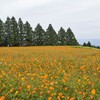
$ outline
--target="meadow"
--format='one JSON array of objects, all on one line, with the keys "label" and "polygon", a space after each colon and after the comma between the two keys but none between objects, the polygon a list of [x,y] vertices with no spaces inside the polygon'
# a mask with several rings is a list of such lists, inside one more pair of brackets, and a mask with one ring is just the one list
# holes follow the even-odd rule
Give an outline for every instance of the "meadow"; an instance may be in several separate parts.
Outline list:
[{"label": "meadow", "polygon": [[100,50],[98,49],[89,48],[65,46],[38,46],[34,47],[0,47],[0,100],[100,100]]}]

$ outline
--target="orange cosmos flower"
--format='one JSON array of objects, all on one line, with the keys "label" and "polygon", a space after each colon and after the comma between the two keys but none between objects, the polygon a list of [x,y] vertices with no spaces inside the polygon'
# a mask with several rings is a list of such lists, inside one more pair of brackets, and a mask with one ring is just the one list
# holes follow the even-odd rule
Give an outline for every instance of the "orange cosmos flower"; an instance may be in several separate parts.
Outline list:
[{"label": "orange cosmos flower", "polygon": [[1,100],[5,100],[5,96],[2,96],[0,99]]},{"label": "orange cosmos flower", "polygon": [[44,94],[42,93],[44,92],[40,92],[40,95]]},{"label": "orange cosmos flower", "polygon": [[29,85],[27,85],[27,89],[30,90],[31,86]]},{"label": "orange cosmos flower", "polygon": [[73,97],[69,99],[71,100],[76,100],[73,98]]},{"label": "orange cosmos flower", "polygon": [[80,81],[82,80],[78,79],[78,83],[80,83]]},{"label": "orange cosmos flower", "polygon": [[48,94],[50,94],[50,91],[47,91]]},{"label": "orange cosmos flower", "polygon": [[64,89],[65,91],[69,89],[67,88],[66,86]]},{"label": "orange cosmos flower", "polygon": [[20,92],[22,89],[22,87],[19,87]]},{"label": "orange cosmos flower", "polygon": [[85,67],[86,66],[81,66],[80,68],[82,71]]},{"label": "orange cosmos flower", "polygon": [[54,88],[52,87],[50,87],[50,90],[54,90]]},{"label": "orange cosmos flower", "polygon": [[52,97],[49,97],[48,100],[52,100]]},{"label": "orange cosmos flower", "polygon": [[91,92],[92,94],[96,94],[96,90],[94,88]]},{"label": "orange cosmos flower", "polygon": [[61,98],[65,98],[62,94]]}]

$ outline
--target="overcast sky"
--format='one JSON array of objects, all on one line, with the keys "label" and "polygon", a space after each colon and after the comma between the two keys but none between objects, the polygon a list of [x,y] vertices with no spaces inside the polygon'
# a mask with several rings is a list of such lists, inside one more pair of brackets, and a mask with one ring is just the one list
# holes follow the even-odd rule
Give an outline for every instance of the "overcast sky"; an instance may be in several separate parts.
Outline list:
[{"label": "overcast sky", "polygon": [[0,17],[4,22],[6,19],[8,15],[10,17],[15,16],[17,19],[21,17],[24,22],[27,21],[32,25],[33,29],[36,27],[37,23],[39,23],[44,27],[42,28],[46,29],[50,23],[52,24],[56,31],[58,31],[61,26],[65,28],[67,30],[68,27],[71,27],[73,32],[74,32],[75,36],[79,39],[96,39],[100,39],[100,0],[0,0]]}]

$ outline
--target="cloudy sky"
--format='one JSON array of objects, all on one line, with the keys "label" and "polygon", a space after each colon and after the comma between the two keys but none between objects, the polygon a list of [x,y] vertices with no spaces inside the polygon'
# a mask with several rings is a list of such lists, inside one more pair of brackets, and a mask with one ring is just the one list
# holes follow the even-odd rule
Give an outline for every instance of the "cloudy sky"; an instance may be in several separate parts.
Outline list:
[{"label": "cloudy sky", "polygon": [[36,27],[37,23],[40,23],[43,27],[45,29],[47,28],[49,23],[51,23],[57,32],[61,26],[65,28],[67,30],[68,26],[69,28],[70,26],[75,34],[75,36],[79,39],[100,39],[100,0],[0,0],[0,17],[4,22],[6,19],[8,15],[10,17],[15,16],[17,19],[21,17],[24,22],[26,21],[30,21],[29,22],[32,26],[34,28]]}]

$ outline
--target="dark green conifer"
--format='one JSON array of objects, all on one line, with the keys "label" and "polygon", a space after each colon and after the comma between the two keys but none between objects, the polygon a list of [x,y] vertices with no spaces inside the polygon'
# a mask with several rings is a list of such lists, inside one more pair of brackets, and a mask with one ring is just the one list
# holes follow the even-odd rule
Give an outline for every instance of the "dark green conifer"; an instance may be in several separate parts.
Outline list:
[{"label": "dark green conifer", "polygon": [[46,43],[45,38],[45,32],[40,24],[38,24],[35,29],[34,31],[35,37],[34,41],[35,39],[35,45],[45,45],[46,44],[45,41]]},{"label": "dark green conifer", "polygon": [[19,31],[17,22],[14,16],[13,18],[12,16],[11,21],[11,33],[9,39],[10,37],[10,41],[8,42],[10,42],[10,46],[19,46]]},{"label": "dark green conifer", "polygon": [[10,35],[11,37],[11,20],[8,16],[5,22],[5,25],[4,26],[6,35],[5,42],[6,45],[9,46],[11,40]]},{"label": "dark green conifer", "polygon": [[67,35],[64,29],[63,30],[62,26],[58,32],[58,44],[61,45],[67,45],[68,44]]},{"label": "dark green conifer", "polygon": [[20,17],[18,23],[19,32],[18,39],[19,37],[18,41],[19,39],[19,45],[22,46],[23,46],[25,41],[24,42],[25,38],[25,33],[23,21],[22,21]]},{"label": "dark green conifer", "polygon": [[3,22],[0,18],[0,46],[4,45],[5,37],[6,33],[5,35],[4,24]]},{"label": "dark green conifer", "polygon": [[33,37],[32,39],[33,32],[32,28],[28,21],[26,21],[26,23],[24,25],[24,32],[25,30],[24,38],[25,42],[26,41],[24,45],[32,45]]},{"label": "dark green conifer", "polygon": [[58,39],[56,31],[54,30],[51,24],[50,23],[46,31],[46,45],[57,45],[58,43],[57,39],[58,41]]},{"label": "dark green conifer", "polygon": [[87,46],[91,47],[92,46],[90,42],[91,41],[88,41]]},{"label": "dark green conifer", "polygon": [[74,34],[70,28],[68,28],[67,32],[68,44],[69,45],[79,45],[79,44],[76,39]]}]

